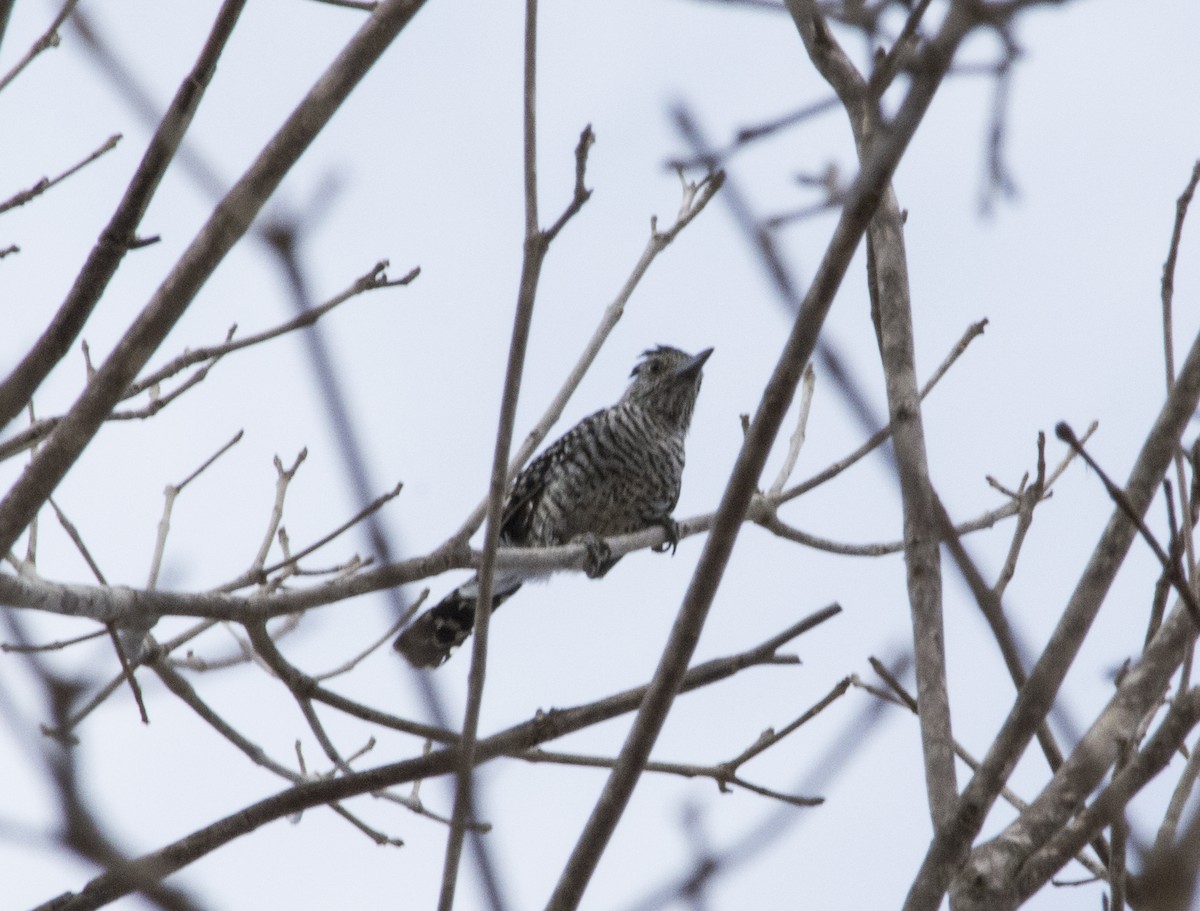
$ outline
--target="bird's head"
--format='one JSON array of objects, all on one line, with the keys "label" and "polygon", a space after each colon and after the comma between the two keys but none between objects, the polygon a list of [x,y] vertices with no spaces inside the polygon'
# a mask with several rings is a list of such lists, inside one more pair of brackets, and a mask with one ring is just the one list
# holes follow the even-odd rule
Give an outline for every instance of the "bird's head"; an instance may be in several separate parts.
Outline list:
[{"label": "bird's head", "polygon": [[649,410],[686,429],[689,424],[701,383],[703,365],[712,353],[712,347],[693,355],[669,346],[660,345],[644,352],[641,359],[632,371],[632,381],[622,400]]}]

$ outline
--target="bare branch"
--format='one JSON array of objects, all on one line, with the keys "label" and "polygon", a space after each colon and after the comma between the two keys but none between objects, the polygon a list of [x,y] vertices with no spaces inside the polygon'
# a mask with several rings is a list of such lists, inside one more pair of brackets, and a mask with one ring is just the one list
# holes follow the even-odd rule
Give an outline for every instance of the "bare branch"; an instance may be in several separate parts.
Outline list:
[{"label": "bare branch", "polygon": [[[25,404],[42,381],[67,352],[134,241],[137,228],[175,154],[212,77],[218,60],[245,5],[245,0],[225,0],[192,71],[185,77],[154,135],[120,203],[96,243],[67,296],[44,333],[0,385],[0,427],[7,425]],[[47,34],[57,37],[57,30],[78,0],[69,0]],[[6,78],[14,76],[23,63]],[[8,545],[0,547],[0,553],[8,549]]]},{"label": "bare branch", "polygon": [[1183,228],[1189,206],[1200,182],[1200,159],[1193,166],[1190,179],[1176,202],[1176,214],[1167,257],[1164,263],[1161,281],[1162,315],[1164,339],[1164,360],[1168,390],[1175,380],[1173,329],[1173,314],[1174,278]]},{"label": "bare branch", "polygon": [[[305,782],[242,809],[142,858],[111,869],[93,879],[78,893],[62,895],[52,900],[53,911],[92,911],[150,881],[155,882],[266,823],[320,805],[404,783],[454,772],[459,754],[454,747],[429,752],[422,756],[335,778]],[[475,752],[478,763],[530,749],[562,736],[634,711],[646,695],[648,687],[638,687],[593,703],[539,713],[535,718],[480,741]],[[684,677],[681,693],[706,686],[753,666],[790,663],[776,651],[815,623],[811,616],[748,651],[695,666]],[[841,610],[831,608],[819,613],[823,617]],[[50,911],[51,903],[45,904],[41,911]]]},{"label": "bare branch", "polygon": [[[915,348],[902,213],[890,182],[881,185],[875,210],[867,228],[868,288],[882,362],[903,512],[906,567],[916,667],[927,796],[935,830],[949,819],[957,794],[942,617],[942,582],[937,514],[928,466],[915,367]],[[787,0],[788,7],[810,59],[841,100],[847,112],[860,161],[865,162],[874,146],[887,135],[877,100],[891,78],[885,57],[879,86],[869,85],[836,41],[814,0]],[[901,42],[905,46],[924,12],[923,4],[910,15]]]},{"label": "bare branch", "polygon": [[[732,784],[763,796],[794,806],[803,807],[819,806],[824,803],[824,799],[791,795],[757,785],[742,779],[724,765],[704,766],[692,764],[648,761],[644,771],[675,775],[687,778],[705,777],[716,781],[723,792]],[[593,768],[613,768],[616,762],[615,758],[581,755],[535,749],[531,749],[513,757],[532,763],[547,763],[570,766]]]},{"label": "bare branch", "polygon": [[815,387],[815,376],[811,363],[806,368],[802,378],[802,393],[796,428],[789,442],[789,448],[779,474],[769,490],[767,496],[777,500],[793,471],[805,438],[806,427]]},{"label": "bare branch", "polygon": [[1182,573],[1177,561],[1172,560],[1146,525],[1141,514],[1125,494],[1111,479],[1087,452],[1066,422],[1060,422],[1056,427],[1056,434],[1084,459],[1101,480],[1110,496],[1136,528],[1153,552],[1170,579],[1181,599],[1191,613],[1194,622],[1200,627],[1200,605]]},{"label": "bare branch", "polygon": [[[900,540],[876,543],[854,544],[834,541],[802,531],[781,520],[775,512],[765,509],[762,516],[748,515],[748,519],[776,535],[814,549],[846,556],[877,557],[904,552],[904,542]],[[1010,501],[995,509],[990,510],[977,517],[954,526],[954,533],[959,536],[994,527],[998,521],[1022,514],[1020,501]]]},{"label": "bare branch", "polygon": [[368,272],[357,279],[350,287],[319,306],[315,306],[290,320],[251,336],[235,340],[228,339],[223,343],[187,351],[159,369],[131,385],[125,397],[132,397],[165,380],[194,364],[206,361],[213,361],[226,354],[263,343],[300,329],[316,324],[319,319],[343,303],[366,292],[378,289],[409,285],[420,273],[420,267],[415,267],[400,279],[392,280],[387,277],[388,260],[381,260]]},{"label": "bare branch", "polygon": [[68,518],[52,497],[49,501],[60,524],[66,532],[78,551],[101,586],[106,586],[108,583],[103,573],[92,556],[76,526]]},{"label": "bare branch", "polygon": [[[423,5],[423,0],[385,0],[328,68],[247,171],[216,208],[204,226],[30,465],[0,502],[0,553],[7,552],[98,430],[109,412],[195,297],[202,285],[235,243],[244,234],[270,195],[366,72]],[[238,0],[229,0],[229,5],[240,7]]]},{"label": "bare branch", "polygon": [[[70,15],[79,0],[67,0],[45,32],[37,39],[26,53],[0,80],[0,91],[4,90],[37,56],[49,49],[57,47],[61,41],[58,30]],[[0,426],[7,422],[0,420]]]},{"label": "bare branch", "polygon": [[595,139],[589,126],[582,131],[576,151],[576,176],[574,196],[556,223],[548,230],[541,230],[538,212],[536,101],[537,0],[525,0],[523,128],[524,143],[525,240],[520,282],[512,331],[486,505],[485,535],[478,576],[479,585],[467,698],[459,750],[454,809],[448,838],[439,901],[439,911],[452,911],[463,842],[468,824],[474,821],[473,781],[477,732],[484,685],[496,555],[499,540],[504,500],[509,481],[508,466],[527,344],[542,266],[551,243],[565,224],[581,209],[591,195],[584,184],[588,152]]},{"label": "bare branch", "polygon": [[[913,716],[918,714],[916,700],[884,666],[872,657],[871,662],[872,666],[887,682],[899,699],[887,699],[905,705]],[[1073,858],[1090,872],[1094,878],[1102,880],[1107,877],[1107,870],[1082,850]],[[1001,797],[1020,813],[1028,807],[1028,803],[1006,786],[1000,792]],[[973,771],[978,771],[980,762],[956,740],[954,746],[956,755]],[[888,694],[883,694],[855,679],[855,684],[880,698],[886,698]]]},{"label": "bare branch", "polygon": [[87,157],[53,179],[44,177],[31,187],[0,203],[0,213],[24,205],[64,180],[113,149],[123,137],[119,134],[112,135],[98,148]]},{"label": "bare branch", "polygon": [[164,506],[156,537],[154,551],[148,576],[147,589],[152,590],[156,588],[165,548],[166,539],[169,533],[171,516],[175,499],[187,485],[242,439],[244,431],[239,430],[234,436],[180,483],[167,486],[164,490]]},{"label": "bare branch", "polygon": [[107,635],[109,631],[105,628],[65,640],[57,640],[50,643],[39,645],[29,645],[5,642],[0,643],[0,652],[22,653],[52,651],[60,650],[85,641],[89,641],[101,636]]},{"label": "bare branch", "polygon": [[817,102],[806,105],[790,113],[751,127],[744,127],[737,130],[733,141],[723,149],[710,151],[705,150],[689,158],[672,159],[667,162],[668,166],[674,169],[702,168],[709,171],[715,170],[725,164],[738,152],[757,140],[771,136],[778,132],[838,107],[839,102],[835,95]]},{"label": "bare branch", "polygon": [[1200,690],[1193,690],[1175,700],[1159,728],[1145,745],[1114,776],[1112,781],[1088,807],[1067,823],[1042,846],[1028,857],[1020,868],[1015,885],[1014,905],[1027,898],[1040,888],[1067,860],[1084,847],[1090,837],[1112,822],[1137,792],[1164,768],[1182,744],[1188,733],[1200,720]]},{"label": "bare branch", "polygon": [[1200,744],[1194,744],[1174,789],[1169,803],[1155,840],[1154,851],[1164,853],[1173,846],[1180,821],[1191,794],[1200,775]]},{"label": "bare branch", "polygon": [[366,658],[388,641],[413,617],[428,597],[429,589],[425,588],[414,601],[381,636],[377,637],[369,646],[359,653],[331,670],[316,675],[312,678],[317,681],[324,681],[348,673]]},{"label": "bare branch", "polygon": [[378,7],[378,3],[371,0],[317,0],[317,2],[322,2],[330,5],[358,10],[368,12],[372,12]]},{"label": "bare branch", "polygon": [[[315,779],[303,770],[297,773],[270,758],[262,748],[245,737],[222,718],[203,701],[184,677],[164,662],[160,661],[154,664],[153,668],[170,691],[196,712],[203,720],[256,764],[294,784],[298,784]],[[367,827],[337,802],[331,802],[328,806],[379,844],[394,844],[398,842]]]},{"label": "bare branch", "polygon": [[1033,511],[1046,495],[1045,435],[1039,431],[1037,442],[1037,467],[1033,485],[1026,489],[1022,481],[1022,490],[1014,502],[1019,504],[1018,520],[1004,565],[993,588],[993,592],[997,601],[1001,600],[1007,587],[1014,575],[1018,558],[1027,533],[1032,523]]},{"label": "bare branch", "polygon": [[752,745],[736,757],[719,765],[723,768],[734,774],[743,764],[774,746],[815,717],[847,692],[851,684],[851,680],[848,676],[834,686],[832,690],[816,704],[804,712],[801,716],[778,732],[769,729]]},{"label": "bare branch", "polygon": [[[988,810],[1031,737],[1041,725],[1137,532],[1123,508],[1118,507],[1109,521],[1047,647],[1035,665],[980,768],[964,790],[953,823],[938,832],[910,892],[905,911],[931,910],[938,905],[951,877],[963,860],[961,854],[977,833]],[[1195,632],[1186,612],[1170,616],[1138,664],[1125,677],[1112,704],[1085,735],[1074,756],[1111,756],[1109,746],[1115,736],[1124,736],[1131,718],[1141,719],[1166,682],[1163,674],[1176,666],[1183,642]],[[1197,337],[1179,376],[1140,452],[1124,492],[1136,516],[1144,514],[1173,455],[1181,434],[1200,401],[1200,341]],[[1089,794],[1108,765],[1101,763],[1084,764],[1082,774],[1073,758],[1056,773],[1054,781],[1038,800],[1060,809],[1077,805],[1074,800],[1046,796],[1064,790]],[[989,869],[1003,853],[985,845],[977,850],[960,876],[970,880],[973,868]],[[1031,846],[1040,843],[1043,826],[1056,830],[1063,820],[1038,813],[1037,834],[1023,835]],[[1024,813],[1019,821],[1023,830],[1027,825]]]},{"label": "bare branch", "polygon": [[[811,478],[783,492],[779,498],[779,503],[787,502],[830,480],[874,450],[892,435],[890,422],[889,425],[877,431],[861,446],[850,454]],[[922,388],[919,396],[923,401],[975,338],[982,335],[988,322],[986,318],[971,325]]]}]

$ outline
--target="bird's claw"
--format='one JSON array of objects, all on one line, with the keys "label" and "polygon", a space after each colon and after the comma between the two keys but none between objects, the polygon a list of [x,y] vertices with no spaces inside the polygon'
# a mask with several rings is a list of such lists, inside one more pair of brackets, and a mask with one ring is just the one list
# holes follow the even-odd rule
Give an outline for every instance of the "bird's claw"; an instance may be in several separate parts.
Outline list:
[{"label": "bird's claw", "polygon": [[583,568],[587,577],[593,579],[603,577],[616,563],[617,559],[613,558],[610,546],[591,532],[579,537],[579,542],[585,547],[587,551]]},{"label": "bird's claw", "polygon": [[679,524],[669,516],[657,521],[656,524],[663,529],[666,539],[660,544],[653,546],[652,550],[657,553],[662,553],[669,552],[674,556],[680,537]]}]

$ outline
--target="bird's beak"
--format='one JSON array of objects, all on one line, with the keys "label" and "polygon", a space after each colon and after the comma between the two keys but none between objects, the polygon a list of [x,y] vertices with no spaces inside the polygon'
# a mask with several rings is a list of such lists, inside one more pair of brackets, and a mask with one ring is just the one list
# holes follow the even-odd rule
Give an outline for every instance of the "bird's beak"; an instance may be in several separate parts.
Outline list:
[{"label": "bird's beak", "polygon": [[699,374],[704,364],[713,352],[714,348],[708,348],[698,353],[678,368],[675,375],[679,378],[689,377],[693,377]]}]

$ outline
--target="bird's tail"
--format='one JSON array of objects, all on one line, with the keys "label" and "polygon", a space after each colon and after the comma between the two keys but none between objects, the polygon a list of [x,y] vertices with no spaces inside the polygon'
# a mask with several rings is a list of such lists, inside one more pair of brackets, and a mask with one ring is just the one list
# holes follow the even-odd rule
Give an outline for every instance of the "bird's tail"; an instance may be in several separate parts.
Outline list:
[{"label": "bird's tail", "polygon": [[[469,637],[475,624],[478,588],[476,579],[472,580],[452,592],[436,605],[421,615],[400,634],[393,644],[394,649],[404,656],[413,667],[433,669],[444,663],[455,649]],[[520,582],[506,584],[497,578],[491,605],[493,611],[520,588]]]}]

